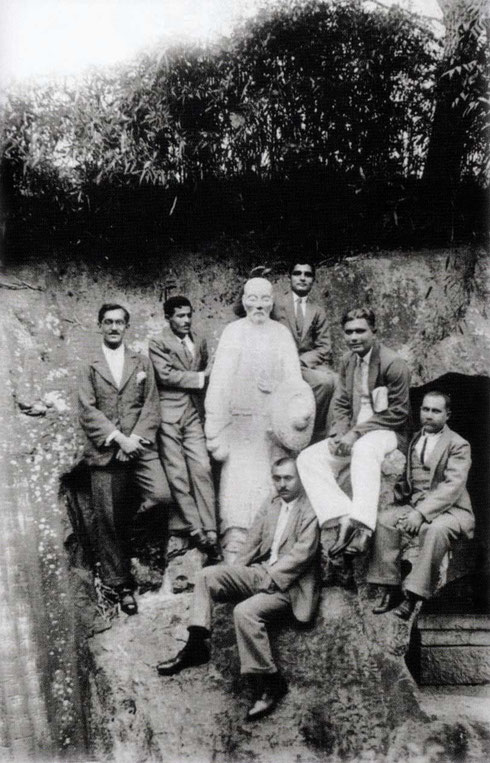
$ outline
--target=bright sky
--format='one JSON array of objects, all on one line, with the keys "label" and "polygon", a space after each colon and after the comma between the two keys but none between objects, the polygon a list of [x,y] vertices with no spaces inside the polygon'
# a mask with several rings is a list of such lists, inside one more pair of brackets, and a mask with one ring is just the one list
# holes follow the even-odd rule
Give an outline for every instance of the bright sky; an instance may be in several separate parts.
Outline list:
[{"label": "bright sky", "polygon": [[[238,17],[250,15],[260,0],[0,0],[0,86],[14,79],[45,77],[53,75],[76,75],[90,66],[102,66],[119,62],[129,58],[146,46],[151,46],[161,39],[172,41],[179,39],[209,39],[218,34],[227,32]],[[441,16],[436,0],[381,0],[386,6],[395,2],[403,6],[430,16]]]}]

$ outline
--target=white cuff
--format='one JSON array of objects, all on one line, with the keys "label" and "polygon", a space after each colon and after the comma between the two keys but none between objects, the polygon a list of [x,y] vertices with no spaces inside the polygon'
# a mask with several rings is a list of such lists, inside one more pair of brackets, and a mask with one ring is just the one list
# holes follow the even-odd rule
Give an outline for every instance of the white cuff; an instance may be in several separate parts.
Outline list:
[{"label": "white cuff", "polygon": [[198,373],[199,379],[199,389],[203,389],[205,385],[205,374],[204,372],[200,372]]},{"label": "white cuff", "polygon": [[106,438],[104,445],[106,446],[110,445],[110,444],[119,433],[120,435],[120,431],[116,429]]}]

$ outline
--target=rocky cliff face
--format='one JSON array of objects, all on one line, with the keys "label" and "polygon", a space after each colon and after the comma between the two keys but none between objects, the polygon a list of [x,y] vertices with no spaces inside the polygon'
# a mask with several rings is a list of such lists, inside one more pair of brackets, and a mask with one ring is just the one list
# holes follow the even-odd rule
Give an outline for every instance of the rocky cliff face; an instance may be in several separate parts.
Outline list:
[{"label": "rocky cliff face", "polygon": [[[359,596],[336,589],[325,591],[318,620],[310,630],[288,628],[277,634],[276,647],[280,663],[292,686],[273,717],[253,726],[242,722],[248,695],[240,683],[228,609],[218,609],[211,665],[173,679],[158,678],[153,665],[165,655],[177,650],[184,637],[189,593],[173,595],[162,587],[158,564],[141,564],[140,615],[106,620],[97,611],[90,573],[80,567],[76,544],[72,545],[70,573],[64,543],[71,530],[66,520],[65,503],[57,497],[60,480],[77,458],[80,443],[76,431],[76,367],[97,343],[96,308],[107,298],[127,304],[132,314],[131,346],[144,350],[148,336],[162,326],[162,312],[158,303],[166,284],[176,281],[175,293],[187,293],[195,306],[196,322],[213,346],[229,319],[241,276],[231,259],[180,255],[167,259],[155,272],[107,273],[102,268],[56,263],[14,269],[0,277],[4,308],[2,315],[2,360],[9,375],[2,400],[2,449],[14,462],[9,467],[16,508],[8,530],[13,551],[6,559],[17,588],[10,586],[9,624],[19,617],[17,666],[30,665],[26,675],[4,675],[5,697],[12,696],[12,677],[28,723],[16,733],[17,744],[7,730],[1,741],[6,753],[40,758],[48,751],[51,759],[83,748],[86,731],[95,758],[118,760],[332,760],[340,757],[403,760],[423,754],[446,735],[457,749],[451,729],[427,723],[418,708],[416,688],[402,661],[409,633],[404,625],[373,617],[358,569]],[[332,317],[334,361],[343,352],[337,323],[343,310],[359,301],[368,301],[378,313],[380,336],[410,362],[415,384],[426,382],[450,370],[486,375],[490,356],[490,327],[485,311],[488,300],[488,259],[463,251],[356,258],[318,271],[317,293]],[[465,727],[460,735],[469,749],[474,741],[473,730]],[[1,713],[7,729],[8,702]],[[182,579],[192,576],[192,563]]]}]

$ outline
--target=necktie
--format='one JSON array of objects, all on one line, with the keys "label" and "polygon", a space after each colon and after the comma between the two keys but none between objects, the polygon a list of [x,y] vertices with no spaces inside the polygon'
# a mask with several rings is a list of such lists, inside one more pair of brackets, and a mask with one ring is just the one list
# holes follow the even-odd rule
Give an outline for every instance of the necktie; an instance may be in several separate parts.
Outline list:
[{"label": "necktie", "polygon": [[184,354],[188,363],[191,365],[193,360],[193,356],[186,344],[186,343],[183,339],[181,342],[183,348]]},{"label": "necktie", "polygon": [[354,372],[353,387],[353,401],[352,405],[353,411],[353,421],[356,422],[361,407],[362,391],[362,375],[363,359],[359,356],[357,356]]},{"label": "necktie", "polygon": [[425,465],[425,455],[427,444],[427,436],[425,436],[423,440],[422,448],[421,452],[420,459],[422,465]]},{"label": "necktie", "polygon": [[302,300],[298,299],[296,302],[296,328],[298,336],[301,337],[303,333],[304,322],[303,307]]}]

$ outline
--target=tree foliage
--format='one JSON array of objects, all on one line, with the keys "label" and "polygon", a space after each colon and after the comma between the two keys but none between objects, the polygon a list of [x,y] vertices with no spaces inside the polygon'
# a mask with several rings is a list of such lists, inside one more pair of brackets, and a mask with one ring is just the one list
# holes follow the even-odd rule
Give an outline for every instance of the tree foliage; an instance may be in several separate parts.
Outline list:
[{"label": "tree foliage", "polygon": [[[366,234],[377,196],[378,231],[398,226],[397,200],[405,206],[416,178],[422,174],[429,143],[441,46],[430,29],[396,8],[368,10],[355,0],[327,3],[316,0],[295,0],[263,11],[216,47],[188,46],[140,57],[124,68],[90,73],[84,81],[27,88],[9,93],[4,110],[2,174],[10,230],[17,241],[26,229],[42,228],[48,239],[112,238],[117,226],[140,225],[144,230],[178,238],[194,226],[194,235],[237,232],[237,220],[242,219],[242,231],[275,223],[270,238],[283,228],[286,208],[288,225],[312,228],[316,246],[329,244],[319,230],[328,205],[332,221],[338,212],[345,245],[358,244]],[[468,148],[466,162],[467,174],[476,174],[481,156]],[[365,220],[355,234],[355,217]]]}]

